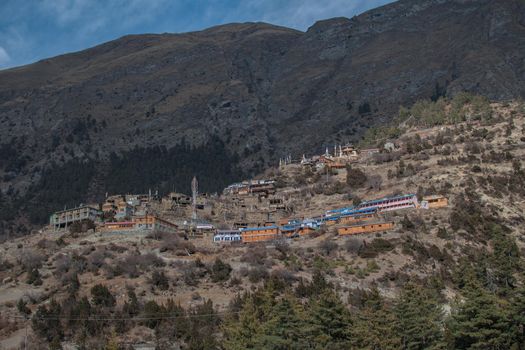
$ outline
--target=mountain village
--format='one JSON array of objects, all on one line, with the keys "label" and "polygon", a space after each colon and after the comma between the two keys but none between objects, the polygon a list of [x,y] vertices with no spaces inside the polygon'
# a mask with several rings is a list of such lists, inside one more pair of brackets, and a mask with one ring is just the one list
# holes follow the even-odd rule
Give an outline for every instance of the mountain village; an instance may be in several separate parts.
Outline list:
[{"label": "mountain village", "polygon": [[[176,234],[187,239],[200,239],[211,240],[216,243],[250,243],[297,237],[312,234],[321,229],[333,226],[339,235],[354,235],[389,231],[395,227],[395,222],[389,220],[388,212],[408,209],[423,210],[440,208],[449,205],[446,197],[435,194],[419,197],[415,194],[404,193],[380,198],[374,198],[343,207],[328,208],[311,216],[305,216],[306,207],[297,206],[293,190],[279,188],[276,178],[253,179],[230,185],[220,194],[199,194],[198,181],[195,177],[191,183],[192,195],[174,192],[161,197],[157,193],[108,195],[103,203],[84,205],[56,212],[50,216],[49,230],[57,233],[86,224],[93,233],[104,235],[119,234],[125,235]],[[307,158],[304,154],[300,160],[294,160],[289,156],[280,160],[277,172],[308,171],[343,178],[347,178],[347,169],[369,163],[377,154],[394,152],[404,145],[386,141],[383,148],[358,149],[351,145],[335,146],[332,154],[327,147],[325,153]]]}]

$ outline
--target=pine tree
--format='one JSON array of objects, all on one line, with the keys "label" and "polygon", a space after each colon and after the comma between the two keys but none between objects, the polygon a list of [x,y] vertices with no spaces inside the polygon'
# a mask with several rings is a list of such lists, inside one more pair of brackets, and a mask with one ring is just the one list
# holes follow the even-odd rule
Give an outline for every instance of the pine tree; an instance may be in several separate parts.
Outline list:
[{"label": "pine tree", "polygon": [[109,338],[105,347],[105,350],[118,350],[119,348],[118,341],[117,343],[117,338],[115,330],[113,330]]},{"label": "pine tree", "polygon": [[257,349],[294,350],[293,349],[301,350],[307,348],[306,335],[304,329],[304,321],[301,308],[296,301],[289,296],[287,296],[280,301],[274,308],[271,314],[274,316],[266,322],[262,327],[263,331],[259,338],[255,341]]},{"label": "pine tree", "polygon": [[442,346],[442,331],[443,313],[442,308],[439,304],[437,298],[431,293],[412,283],[408,283],[403,290],[397,299],[394,306],[394,312],[396,319],[396,332],[400,335],[403,349],[408,349],[412,350],[437,348]]},{"label": "pine tree", "polygon": [[108,307],[113,307],[116,303],[115,297],[114,297],[106,286],[99,284],[97,284],[91,288],[91,292],[93,304]]},{"label": "pine tree", "polygon": [[218,322],[219,320],[215,312],[212,301],[208,299],[203,303],[188,311],[189,316],[201,316],[199,317],[193,317],[189,318],[190,325],[190,329],[187,335],[186,340],[188,345],[188,349],[214,349],[217,347],[217,343],[214,334],[217,330]]},{"label": "pine tree", "polygon": [[138,315],[140,311],[140,303],[139,305],[138,299],[134,290],[131,286],[127,286],[127,289],[128,301],[124,303],[123,308],[123,313],[127,315],[132,317]]},{"label": "pine tree", "polygon": [[71,295],[75,295],[78,291],[80,287],[80,282],[78,278],[78,274],[77,273],[73,273],[69,280],[68,291]]},{"label": "pine tree", "polygon": [[348,348],[350,337],[351,318],[349,312],[334,291],[327,290],[316,298],[311,300],[307,310],[306,318],[308,321],[307,331],[312,347],[318,349],[341,349]]},{"label": "pine tree", "polygon": [[224,337],[224,348],[231,350],[238,350],[253,349],[256,343],[256,339],[260,336],[261,327],[259,322],[256,317],[257,311],[254,300],[252,296],[248,296],[245,300],[242,310],[239,315],[238,321],[232,318],[226,321],[223,327]]},{"label": "pine tree", "polygon": [[525,349],[525,285],[523,285],[514,291],[510,306],[510,314],[512,325],[512,329],[513,341],[519,350]]},{"label": "pine tree", "polygon": [[58,346],[63,335],[62,327],[60,321],[61,312],[62,310],[60,304],[53,299],[50,303],[48,307],[44,305],[39,306],[32,320],[32,327],[35,332],[40,336],[50,342],[54,342],[56,346]]},{"label": "pine tree", "polygon": [[494,275],[496,284],[500,287],[503,294],[513,287],[515,282],[514,273],[519,269],[520,259],[520,255],[519,250],[513,238],[503,233],[501,227],[495,224],[491,229],[493,236],[493,246],[494,250],[491,261],[494,268]]},{"label": "pine tree", "polygon": [[489,294],[476,283],[473,283],[465,289],[465,300],[457,300],[446,326],[447,340],[451,348],[458,349],[509,349],[512,339],[510,330],[512,325],[509,318],[508,312],[494,295]]},{"label": "pine tree", "polygon": [[170,322],[173,326],[173,332],[176,338],[181,339],[186,337],[189,332],[190,325],[186,316],[186,312],[184,308],[180,304],[176,304],[173,299],[169,298],[167,302],[166,307],[166,312],[172,316],[173,316],[173,320]]},{"label": "pine tree", "polygon": [[147,301],[144,305],[144,316],[147,320],[143,322],[146,326],[152,329],[156,328],[160,322],[161,321],[160,316],[164,311],[163,307],[155,302],[154,300],[149,300],[151,301]]},{"label": "pine tree", "polygon": [[398,349],[402,348],[401,339],[395,328],[395,324],[396,320],[394,314],[385,305],[377,289],[373,289],[367,297],[364,306],[356,316],[354,322],[352,329],[352,344],[353,348],[364,349],[379,349],[383,350],[394,349]]},{"label": "pine tree", "polygon": [[52,340],[49,345],[49,349],[52,350],[62,350],[63,348],[61,344],[60,338],[57,334]]}]

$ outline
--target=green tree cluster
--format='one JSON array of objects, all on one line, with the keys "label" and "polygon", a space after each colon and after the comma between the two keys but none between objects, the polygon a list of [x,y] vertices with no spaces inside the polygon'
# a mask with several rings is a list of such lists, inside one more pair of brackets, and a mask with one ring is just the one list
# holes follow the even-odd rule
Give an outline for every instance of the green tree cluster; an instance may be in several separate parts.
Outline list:
[{"label": "green tree cluster", "polygon": [[402,133],[404,128],[409,127],[415,127],[426,128],[439,125],[456,124],[461,122],[478,120],[485,123],[490,123],[493,119],[493,110],[489,100],[484,97],[466,92],[462,92],[451,98],[439,96],[435,99],[428,99],[416,101],[410,108],[400,107],[398,114],[391,123],[387,125],[369,128],[365,134],[361,142],[361,146],[365,146],[376,145],[389,139],[397,139]]}]

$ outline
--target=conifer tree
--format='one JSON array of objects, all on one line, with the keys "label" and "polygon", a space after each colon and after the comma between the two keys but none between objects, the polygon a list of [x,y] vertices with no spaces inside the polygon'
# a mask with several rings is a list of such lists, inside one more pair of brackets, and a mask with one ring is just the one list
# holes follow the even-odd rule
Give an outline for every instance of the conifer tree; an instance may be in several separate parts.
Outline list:
[{"label": "conifer tree", "polygon": [[494,225],[491,230],[493,235],[493,248],[494,250],[491,261],[495,271],[494,272],[496,284],[500,287],[503,294],[513,287],[515,282],[514,273],[519,269],[520,257],[519,251],[514,239],[511,237],[503,233],[501,227],[497,225]]},{"label": "conifer tree", "polygon": [[105,350],[118,350],[119,348],[118,341],[117,343],[117,338],[115,330],[113,330],[110,335],[106,345],[105,348]]},{"label": "conifer tree", "polygon": [[442,308],[439,304],[437,298],[431,293],[412,283],[408,283],[401,292],[394,305],[394,312],[396,319],[396,331],[401,337],[402,348],[412,350],[438,348],[443,345],[442,340],[442,331],[443,313]]},{"label": "conifer tree", "polygon": [[173,316],[173,320],[170,322],[173,328],[173,333],[177,339],[184,338],[189,332],[189,323],[186,317],[186,312],[184,308],[178,303],[176,304],[173,299],[169,298],[166,304],[166,311],[169,315]]},{"label": "conifer tree", "polygon": [[127,286],[127,289],[128,301],[125,302],[123,306],[123,312],[127,315],[132,317],[137,315],[140,311],[140,304],[139,304],[137,296],[134,290],[131,286]]},{"label": "conifer tree", "polygon": [[262,333],[256,341],[256,348],[264,349],[287,350],[301,350],[307,348],[306,335],[304,329],[304,321],[301,309],[296,300],[289,296],[284,298],[276,304],[271,313],[273,316],[264,324]]},{"label": "conifer tree", "polygon": [[268,320],[272,316],[271,313],[275,305],[278,294],[275,287],[274,282],[270,279],[264,284],[263,288],[258,289],[252,296],[253,298],[254,305],[257,311],[257,317],[260,322],[264,322]]},{"label": "conifer tree", "polygon": [[510,306],[510,310],[511,316],[513,341],[517,349],[525,349],[525,285],[522,285],[514,291]]},{"label": "conifer tree", "polygon": [[48,307],[44,305],[39,306],[32,319],[32,327],[35,332],[40,336],[48,341],[60,344],[60,340],[63,336],[63,332],[62,327],[60,322],[60,318],[62,310],[60,304],[56,300],[52,299]]},{"label": "conifer tree", "polygon": [[494,295],[490,294],[474,282],[465,289],[464,300],[458,300],[453,308],[451,315],[446,325],[447,341],[452,349],[508,349],[512,343],[511,328],[511,324],[508,312],[503,305]]},{"label": "conifer tree", "polygon": [[373,289],[369,294],[364,302],[364,306],[356,316],[352,328],[352,344],[353,348],[362,349],[379,349],[383,350],[394,349],[398,349],[402,348],[401,343],[401,339],[399,335],[396,331],[394,314],[386,307],[377,289]]},{"label": "conifer tree", "polygon": [[190,324],[190,328],[186,338],[188,349],[215,349],[217,346],[216,340],[214,336],[218,325],[219,320],[215,312],[212,301],[209,299],[188,311],[189,316],[199,316],[197,317],[189,317],[188,321]]},{"label": "conifer tree", "polygon": [[261,328],[256,316],[257,312],[254,300],[252,296],[247,296],[243,305],[242,310],[239,315],[238,320],[232,319],[227,320],[223,328],[225,338],[224,341],[224,348],[231,350],[238,350],[253,349],[260,334]]},{"label": "conifer tree", "polygon": [[327,290],[311,301],[307,308],[306,318],[308,321],[307,331],[312,348],[319,349],[344,349],[349,348],[351,320],[349,312],[333,290]]}]

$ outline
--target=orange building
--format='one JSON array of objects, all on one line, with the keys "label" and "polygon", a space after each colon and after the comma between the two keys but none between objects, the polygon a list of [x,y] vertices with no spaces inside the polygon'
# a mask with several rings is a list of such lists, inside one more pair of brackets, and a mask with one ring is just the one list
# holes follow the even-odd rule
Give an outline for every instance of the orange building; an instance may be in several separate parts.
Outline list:
[{"label": "orange building", "polygon": [[338,228],[338,235],[354,235],[367,233],[382,232],[387,231],[393,229],[395,225],[394,222],[383,222],[379,223],[376,223],[346,226]]},{"label": "orange building", "polygon": [[133,230],[135,227],[135,222],[131,221],[125,221],[123,222],[108,222],[104,224],[104,229],[107,231],[112,231],[129,230]]},{"label": "orange building", "polygon": [[314,229],[310,227],[304,226],[306,227],[301,227],[298,232],[300,236],[307,235],[311,234],[315,232],[315,229]]},{"label": "orange building", "polygon": [[362,214],[364,215],[359,215],[345,216],[341,217],[338,221],[338,223],[343,224],[353,224],[357,223],[361,221],[367,221],[372,219],[376,216],[373,214]]},{"label": "orange building", "polygon": [[431,196],[427,196],[423,197],[423,199],[421,203],[421,207],[425,209],[441,208],[444,207],[448,206],[448,200],[446,197],[439,195],[433,195]]},{"label": "orange building", "polygon": [[346,164],[341,162],[333,162],[331,163],[327,163],[327,167],[334,169],[344,169],[346,168]]},{"label": "orange building", "polygon": [[327,220],[323,223],[325,223],[325,225],[330,226],[336,225],[335,224],[339,221],[336,219],[332,219],[334,220]]},{"label": "orange building", "polygon": [[154,229],[167,232],[175,231],[178,227],[177,225],[168,221],[152,215],[145,215],[147,216],[133,218],[133,220],[136,224],[137,229]]},{"label": "orange building", "polygon": [[242,242],[244,243],[259,242],[264,241],[268,241],[278,238],[279,230],[277,226],[266,226],[264,227],[250,228],[242,229],[241,234]]},{"label": "orange building", "polygon": [[171,233],[176,231],[178,227],[177,225],[168,221],[157,217],[152,215],[145,215],[147,216],[133,218],[133,221],[109,222],[104,223],[104,231],[109,232],[125,231],[138,230],[155,230],[161,232]]}]

